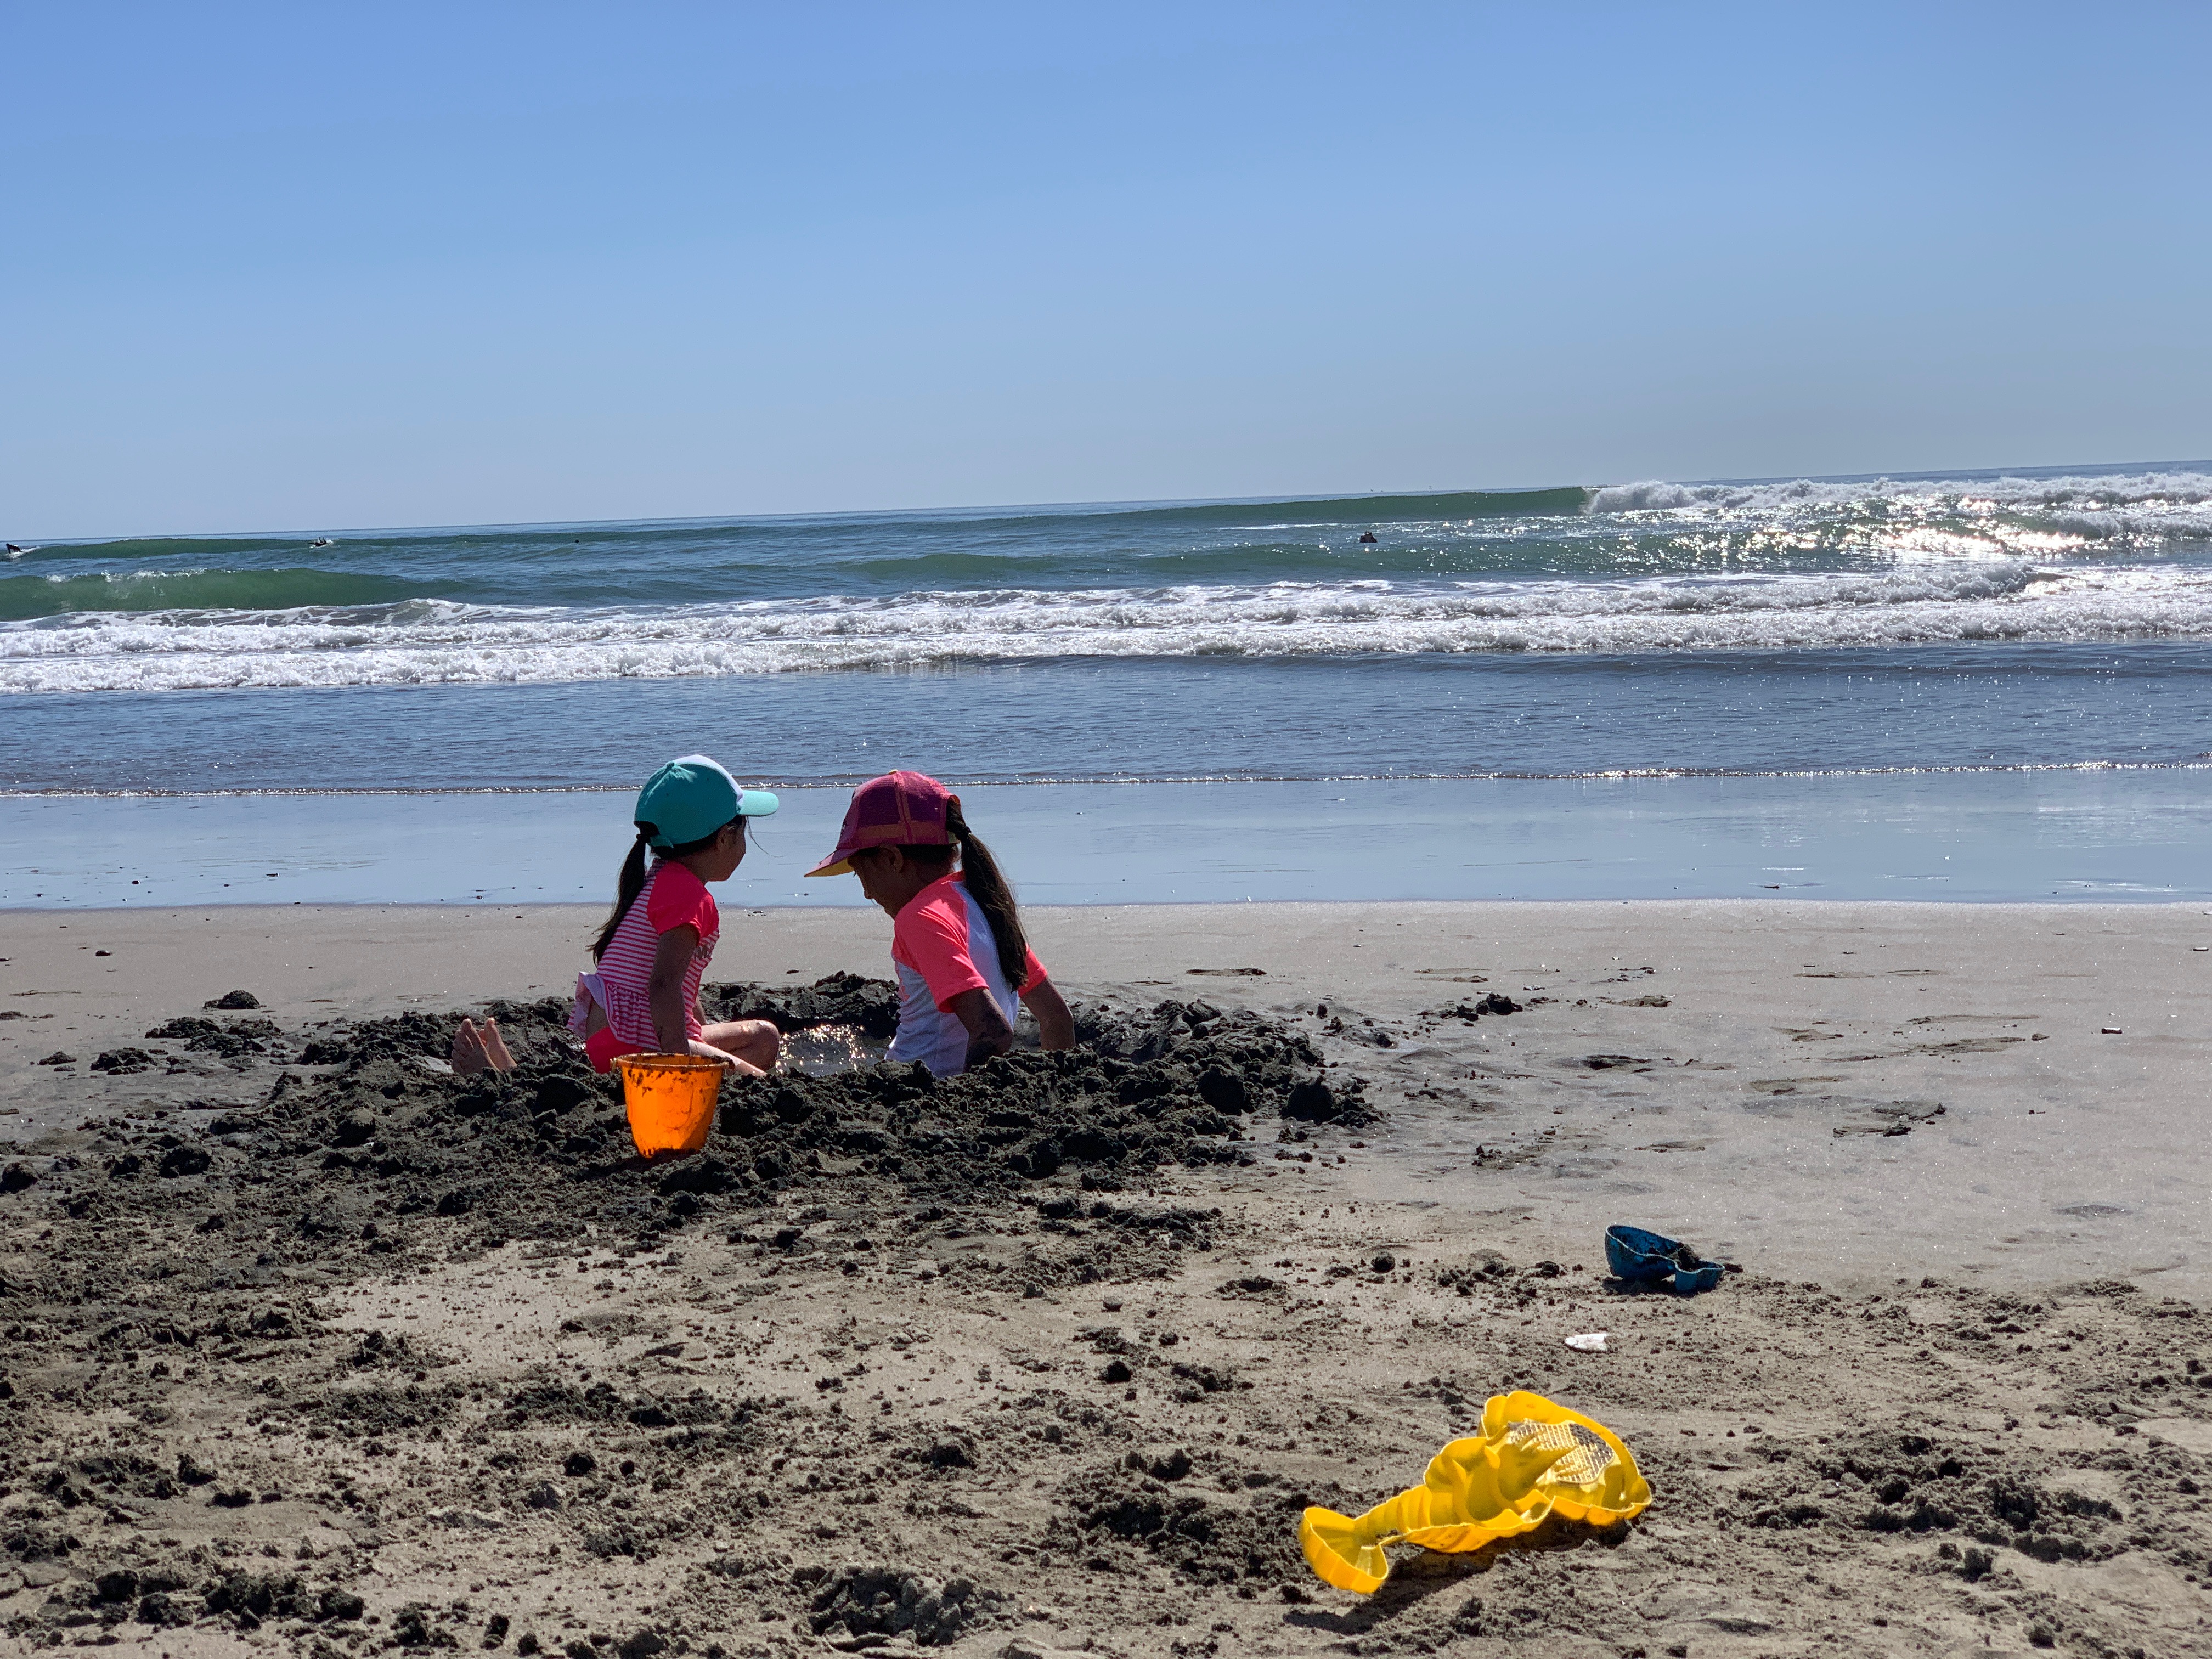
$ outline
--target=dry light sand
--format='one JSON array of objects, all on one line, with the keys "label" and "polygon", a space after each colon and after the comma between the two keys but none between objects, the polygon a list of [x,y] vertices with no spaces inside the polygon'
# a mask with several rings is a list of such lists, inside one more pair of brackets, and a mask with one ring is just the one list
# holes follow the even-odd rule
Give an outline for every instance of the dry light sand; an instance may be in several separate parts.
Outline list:
[{"label": "dry light sand", "polygon": [[[1364,1090],[1375,1121],[1251,1121],[1242,1156],[1090,1181],[1079,1164],[965,1203],[928,1202],[865,1159],[813,1159],[787,1179],[715,1194],[638,1233],[490,1237],[470,1212],[406,1214],[309,1246],[255,1209],[257,1115],[337,1072],[300,1063],[301,1042],[375,1018],[564,994],[592,915],[576,910],[357,908],[0,915],[0,1640],[178,1656],[276,1646],[320,1656],[404,1646],[617,1653],[1290,1654],[2210,1653],[2212,1341],[2197,1310],[2212,1270],[2205,1093],[2212,915],[2178,907],[1595,903],[1037,909],[1033,941],[1070,997],[1131,1011],[1170,998],[1267,1015]],[[1596,1415],[1627,1439],[1657,1494],[1632,1528],[1602,1536],[1558,1525],[1472,1557],[1407,1557],[1370,1600],[1322,1587],[1296,1556],[1299,1503],[1357,1510],[1407,1486],[1493,1394],[1518,1385]],[[712,980],[800,986],[836,970],[884,973],[889,923],[872,911],[730,911]],[[1742,1267],[1705,1297],[1633,1294],[1606,1277],[1601,1237],[1613,1221],[1658,1228]],[[239,988],[283,1034],[235,1056],[145,1033]],[[1495,993],[1522,1006],[1470,1020],[1448,1011]],[[1571,1352],[1565,1335],[1604,1330],[1610,1352]]]}]

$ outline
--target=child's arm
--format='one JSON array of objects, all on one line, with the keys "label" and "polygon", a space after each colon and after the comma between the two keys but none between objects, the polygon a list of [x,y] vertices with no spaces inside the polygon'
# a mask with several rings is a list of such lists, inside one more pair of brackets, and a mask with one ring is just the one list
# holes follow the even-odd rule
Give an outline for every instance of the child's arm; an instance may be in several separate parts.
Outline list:
[{"label": "child's arm", "polygon": [[964,1066],[971,1069],[990,1058],[1008,1052],[1013,1047],[1014,1033],[988,991],[975,988],[958,994],[941,1006],[961,1021],[969,1037]]},{"label": "child's arm", "polygon": [[688,1043],[688,1051],[694,1056],[715,1060],[739,1076],[756,1077],[768,1075],[761,1067],[703,1041],[694,1040]]},{"label": "child's arm", "polygon": [[692,1052],[684,996],[686,971],[700,936],[696,928],[685,923],[659,933],[647,987],[648,1000],[659,1053],[684,1055]]},{"label": "child's arm", "polygon": [[1021,993],[1021,1000],[1038,1022],[1041,1048],[1047,1050],[1064,1050],[1074,1047],[1075,1035],[1072,1013],[1065,1001],[1048,978],[1039,978],[1026,990]]}]

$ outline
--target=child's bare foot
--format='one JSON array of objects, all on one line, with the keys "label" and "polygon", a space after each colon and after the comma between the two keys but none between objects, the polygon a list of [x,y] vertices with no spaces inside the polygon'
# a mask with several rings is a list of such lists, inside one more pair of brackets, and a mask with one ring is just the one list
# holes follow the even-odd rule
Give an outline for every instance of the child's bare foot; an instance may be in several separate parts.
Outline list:
[{"label": "child's bare foot", "polygon": [[494,1019],[488,1018],[480,1029],[465,1018],[454,1038],[449,1062],[459,1075],[474,1075],[488,1071],[504,1073],[515,1070],[515,1065]]},{"label": "child's bare foot", "polygon": [[489,1061],[483,1047],[480,1033],[471,1020],[465,1018],[454,1036],[448,1060],[453,1071],[459,1075],[474,1075],[489,1069]]}]

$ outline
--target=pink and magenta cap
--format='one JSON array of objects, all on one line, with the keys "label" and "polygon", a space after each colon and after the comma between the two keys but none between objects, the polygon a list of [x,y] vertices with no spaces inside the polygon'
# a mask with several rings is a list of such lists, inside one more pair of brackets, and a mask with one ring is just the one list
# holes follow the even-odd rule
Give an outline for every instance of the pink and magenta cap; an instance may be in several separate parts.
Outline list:
[{"label": "pink and magenta cap", "polygon": [[935,779],[910,771],[896,771],[871,780],[854,789],[835,851],[818,866],[806,873],[811,877],[828,877],[850,872],[850,858],[857,852],[884,846],[937,846],[951,844],[947,809],[957,798]]}]

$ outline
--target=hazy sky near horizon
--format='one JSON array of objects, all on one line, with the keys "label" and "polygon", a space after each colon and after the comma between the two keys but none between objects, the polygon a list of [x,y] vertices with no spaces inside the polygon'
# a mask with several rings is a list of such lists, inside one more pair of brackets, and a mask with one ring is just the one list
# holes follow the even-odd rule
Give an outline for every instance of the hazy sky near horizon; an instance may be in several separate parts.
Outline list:
[{"label": "hazy sky near horizon", "polygon": [[2201,112],[2212,11],[2185,5],[1121,4],[1108,7],[846,4],[27,4],[0,7],[9,100],[0,137],[0,532],[17,540],[125,533],[678,516],[1018,501],[1179,498],[2172,459],[2212,455],[2212,139]]}]

